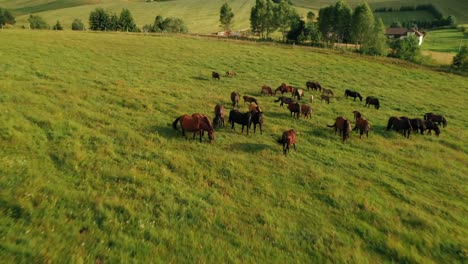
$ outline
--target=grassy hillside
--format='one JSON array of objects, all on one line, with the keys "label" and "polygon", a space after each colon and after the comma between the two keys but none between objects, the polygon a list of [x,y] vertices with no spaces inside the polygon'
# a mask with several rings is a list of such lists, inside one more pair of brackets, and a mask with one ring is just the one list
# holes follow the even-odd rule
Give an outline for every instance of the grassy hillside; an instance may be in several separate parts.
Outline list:
[{"label": "grassy hillside", "polygon": [[389,26],[393,22],[397,21],[403,23],[403,22],[420,21],[431,21],[435,20],[434,16],[430,13],[426,11],[404,11],[400,12],[378,12],[374,13],[374,15],[380,17],[383,21],[385,25]]},{"label": "grassy hillside", "polygon": [[[0,254],[4,263],[27,262],[261,262],[352,262],[463,263],[467,257],[468,231],[467,174],[468,146],[465,132],[468,127],[466,99],[468,84],[465,78],[436,72],[398,61],[303,48],[167,36],[148,36],[125,34],[10,30],[0,32],[0,53],[4,63],[0,64],[0,234]],[[226,127],[216,131],[216,141],[211,144],[185,139],[169,125],[181,114],[199,112],[212,116],[214,105],[222,102],[229,110],[229,94],[234,91],[258,97],[265,114],[264,133],[246,135]],[[269,97],[259,96],[260,85],[266,84],[275,87],[283,81],[302,88],[308,79],[316,80],[335,91],[337,96],[329,105],[314,101],[312,119],[293,119]],[[430,111],[444,114],[449,123],[440,136],[412,135],[409,140],[394,132],[385,131],[386,120],[393,115],[419,117]],[[355,133],[346,145],[326,127],[339,115],[350,117],[356,108],[370,120],[374,129],[369,138],[360,140]],[[342,95],[346,88],[356,89],[364,95],[375,95],[381,99],[382,109],[364,108],[363,103],[345,99]],[[297,150],[284,157],[276,140],[284,130],[291,128],[298,132]],[[212,71],[236,70],[239,76],[213,81],[210,77]]]},{"label": "grassy hillside", "polygon": [[455,53],[459,51],[460,44],[468,45],[468,40],[460,30],[456,29],[442,29],[440,30],[436,30],[427,32],[422,47],[423,50],[427,50],[439,52],[448,52]]}]

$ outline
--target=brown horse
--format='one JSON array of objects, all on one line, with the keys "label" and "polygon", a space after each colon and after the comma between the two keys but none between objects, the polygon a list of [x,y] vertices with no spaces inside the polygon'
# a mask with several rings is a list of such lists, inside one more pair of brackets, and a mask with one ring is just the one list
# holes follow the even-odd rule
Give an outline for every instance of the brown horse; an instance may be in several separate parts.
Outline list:
[{"label": "brown horse", "polygon": [[225,110],[224,106],[217,104],[214,109],[215,117],[213,120],[213,122],[214,128],[218,127],[222,127],[224,126],[224,122]]},{"label": "brown horse", "polygon": [[296,149],[296,132],[293,129],[283,132],[282,137],[276,141],[278,142],[278,143],[283,145],[283,151],[284,155],[286,155],[288,154],[290,145],[293,145],[295,151]]},{"label": "brown horse", "polygon": [[288,105],[288,110],[289,108],[292,117],[296,116],[296,118],[299,118],[301,108],[299,104],[300,103],[295,102],[293,103],[292,103]]},{"label": "brown horse", "polygon": [[191,115],[183,115],[179,117],[174,121],[172,125],[175,130],[177,130],[177,123],[179,122],[182,129],[182,135],[185,136],[185,131],[189,132],[193,132],[193,140],[195,137],[196,133],[200,133],[200,142],[202,142],[203,131],[207,131],[210,142],[215,139],[215,134],[214,129],[208,117],[198,113],[195,113]]},{"label": "brown horse", "polygon": [[294,88],[291,86],[287,85],[284,83],[282,83],[275,91],[275,96],[278,91],[279,91],[283,94],[289,92],[291,93],[291,96],[294,96]]},{"label": "brown horse", "polygon": [[321,85],[318,82],[308,81],[306,83],[307,90],[311,89],[321,91],[322,89]]},{"label": "brown horse", "polygon": [[227,71],[226,73],[226,77],[233,77],[237,76],[237,75],[235,71]]},{"label": "brown horse", "polygon": [[360,133],[360,138],[361,140],[364,133],[365,133],[368,139],[368,132],[370,131],[371,127],[370,122],[369,124],[368,120],[363,117],[359,117],[356,121],[356,124],[354,128],[353,127],[353,131],[357,129],[359,129]]},{"label": "brown horse", "polygon": [[341,116],[339,117],[337,117],[335,123],[332,125],[326,125],[329,127],[334,127],[335,129],[335,133],[336,135],[336,131],[339,130],[341,136],[342,133],[343,143],[345,143],[345,140],[349,138],[350,137],[351,125],[349,121],[345,118]]},{"label": "brown horse", "polygon": [[253,97],[247,96],[243,96],[244,104],[247,102],[251,103],[254,102],[256,104],[258,104],[256,99]]},{"label": "brown horse", "polygon": [[234,91],[232,92],[230,97],[232,102],[233,108],[237,107],[240,99],[240,94],[237,92]]},{"label": "brown horse", "polygon": [[274,102],[281,102],[280,105],[280,107],[283,107],[283,104],[287,104],[288,105],[295,102],[292,98],[284,97],[286,96],[282,96],[277,99],[279,100],[274,100]]},{"label": "brown horse", "polygon": [[330,89],[322,88],[322,92],[323,94],[327,94],[331,96],[334,96],[334,94],[332,90]]},{"label": "brown horse", "polygon": [[266,85],[263,85],[261,88],[261,94],[272,96],[273,94],[272,88]]},{"label": "brown horse", "polygon": [[213,71],[212,74],[212,79],[215,79],[220,80],[220,74],[216,72]]},{"label": "brown horse", "polygon": [[443,127],[445,128],[447,125],[447,120],[441,115],[430,113],[426,113],[424,116],[424,120],[430,120],[438,124],[439,126],[442,122]]},{"label": "brown horse", "polygon": [[312,109],[309,105],[305,104],[302,104],[301,107],[301,112],[305,119],[306,118],[308,117],[311,118]]},{"label": "brown horse", "polygon": [[297,97],[297,99],[298,101],[302,99],[301,98],[304,96],[304,92],[303,89],[295,89],[294,95],[293,98],[296,97]]},{"label": "brown horse", "polygon": [[255,111],[259,111],[259,107],[256,103],[252,102],[251,102],[249,106],[249,110],[250,112]]},{"label": "brown horse", "polygon": [[353,110],[354,120],[356,120],[362,116],[360,112],[356,110],[354,112]]}]

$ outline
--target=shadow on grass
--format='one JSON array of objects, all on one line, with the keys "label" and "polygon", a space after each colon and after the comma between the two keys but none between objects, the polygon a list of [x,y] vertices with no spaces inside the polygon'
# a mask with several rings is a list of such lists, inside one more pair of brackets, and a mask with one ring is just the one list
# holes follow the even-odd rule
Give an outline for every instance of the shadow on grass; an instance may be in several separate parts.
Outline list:
[{"label": "shadow on grass", "polygon": [[253,153],[256,152],[262,151],[268,149],[272,149],[272,147],[268,145],[264,144],[256,143],[240,143],[236,144],[232,144],[231,146],[231,149],[236,150]]},{"label": "shadow on grass", "polygon": [[179,126],[177,131],[173,128],[171,123],[168,123],[164,125],[156,125],[148,126],[146,130],[149,133],[156,133],[164,137],[169,138],[180,137],[181,135],[181,131]]},{"label": "shadow on grass", "polygon": [[203,76],[193,76],[189,78],[202,81],[207,81],[211,80],[207,77]]}]

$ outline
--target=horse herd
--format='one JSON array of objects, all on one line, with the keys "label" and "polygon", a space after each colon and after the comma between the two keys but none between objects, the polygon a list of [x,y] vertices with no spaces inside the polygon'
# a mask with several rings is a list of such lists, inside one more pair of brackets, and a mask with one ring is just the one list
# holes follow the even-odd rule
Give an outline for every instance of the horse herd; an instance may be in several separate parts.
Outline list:
[{"label": "horse herd", "polygon": [[[212,123],[207,116],[197,113],[190,115],[183,115],[177,118],[172,124],[173,128],[177,130],[177,124],[179,123],[182,130],[182,135],[185,136],[185,132],[193,132],[193,140],[198,133],[201,143],[204,132],[207,132],[210,143],[215,139],[215,129],[223,127],[225,123],[226,108],[222,104],[217,104],[214,109],[214,116]],[[248,111],[244,113],[239,111],[239,104],[241,96],[238,92],[233,91],[230,96],[233,108],[229,113],[228,121],[233,130],[236,123],[242,126],[241,134],[245,129],[248,136],[252,123],[254,126],[254,134],[258,125],[262,135],[262,126],[264,121],[263,112],[259,106],[256,98],[246,95],[242,96],[243,104],[249,103],[248,107]],[[444,128],[447,124],[447,120],[443,116],[431,113],[424,114],[424,119],[417,118],[399,117],[390,117],[388,121],[387,131],[393,129],[398,132],[409,138],[411,132],[418,131],[422,134],[427,130],[429,135],[433,129],[438,137],[440,133],[438,125],[443,124]],[[299,118],[301,114],[306,118],[311,118],[312,108],[307,104],[299,104],[296,100],[301,100],[304,96],[304,90],[282,83],[278,88],[274,90],[270,87],[265,85],[261,86],[260,94],[272,96],[279,92],[283,95],[273,102],[280,102],[280,108],[285,104],[293,117]],[[355,128],[351,128],[351,122],[343,116],[337,117],[333,125],[326,125],[333,128],[336,134],[337,130],[342,138],[343,144],[350,136],[350,131],[359,130],[361,140],[364,133],[368,138],[368,134],[371,130],[371,125],[367,119],[358,111],[353,111],[355,124]],[[277,142],[283,145],[283,154],[287,154],[291,145],[296,149],[296,139],[297,135],[293,128],[284,132]],[[318,82],[312,81],[306,81],[307,90],[311,89],[322,92],[321,96],[321,100],[330,103],[330,97],[334,96],[333,90],[322,87]],[[365,106],[373,105],[378,110],[380,107],[379,99],[373,96],[367,96]],[[363,98],[359,92],[345,89],[345,98],[352,97],[355,102],[358,97],[361,102]],[[235,72],[229,71],[225,73],[227,77],[233,77],[237,75]],[[220,80],[220,74],[216,72],[212,72],[212,78]],[[282,96],[286,93],[291,93],[291,97]],[[311,94],[309,102],[313,102],[314,98]]]}]

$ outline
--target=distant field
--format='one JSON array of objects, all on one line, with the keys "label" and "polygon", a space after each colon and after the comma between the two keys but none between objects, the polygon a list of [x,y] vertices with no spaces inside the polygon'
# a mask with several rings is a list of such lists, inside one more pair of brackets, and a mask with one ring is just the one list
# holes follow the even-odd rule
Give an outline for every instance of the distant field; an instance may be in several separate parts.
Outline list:
[{"label": "distant field", "polygon": [[[466,263],[468,241],[468,141],[466,135],[468,128],[466,94],[468,83],[466,78],[439,72],[397,60],[302,47],[168,35],[50,31],[4,30],[0,34],[0,248],[1,263],[423,263]],[[256,97],[265,113],[264,133],[241,134],[238,124],[234,131],[228,126],[216,130],[216,140],[211,144],[188,140],[170,126],[182,114],[200,112],[212,118],[214,105],[221,104],[231,111],[229,96],[232,91]],[[275,88],[282,82],[304,88],[306,80],[316,80],[336,93],[330,104],[308,101],[309,95],[320,96],[319,92],[307,91],[303,102],[313,107],[312,119],[295,119],[271,97],[261,96],[259,90],[264,83]],[[449,121],[440,136],[412,134],[408,140],[394,131],[386,131],[388,116],[420,117],[430,111],[443,114]],[[371,122],[373,129],[368,138],[360,139],[355,131],[345,145],[328,125],[341,115],[352,119],[352,110],[359,110]],[[291,128],[298,132],[297,150],[284,157],[276,140],[283,131]],[[381,109],[366,108],[362,102],[344,98],[344,89],[358,90],[363,96],[373,95],[381,99]],[[211,72],[237,71],[237,77],[211,80]],[[248,107],[241,103],[241,112]]]},{"label": "distant field", "polygon": [[440,52],[448,52],[455,53],[459,51],[460,45],[468,45],[468,40],[460,30],[456,29],[442,29],[440,30],[436,30],[427,32],[422,45],[422,49],[425,50]]},{"label": "distant field", "polygon": [[389,25],[393,22],[398,21],[402,23],[404,22],[417,21],[430,21],[434,20],[434,16],[430,13],[426,11],[404,11],[400,12],[377,12],[373,14],[376,16],[382,18],[383,21],[385,25]]},{"label": "distant field", "polygon": [[[437,7],[439,8],[444,15],[455,15],[459,23],[468,23],[468,1],[464,0],[428,0],[430,1],[422,0],[409,0],[405,1],[395,0],[371,0],[367,1],[374,9],[378,7],[400,7],[403,5],[413,5],[433,3]],[[301,6],[310,8],[317,9],[323,6],[335,3],[335,0],[321,0],[317,1],[301,0],[292,0],[295,5]],[[350,0],[346,1],[352,6],[362,3],[364,1],[358,0]]]}]

